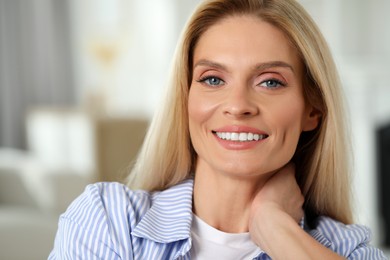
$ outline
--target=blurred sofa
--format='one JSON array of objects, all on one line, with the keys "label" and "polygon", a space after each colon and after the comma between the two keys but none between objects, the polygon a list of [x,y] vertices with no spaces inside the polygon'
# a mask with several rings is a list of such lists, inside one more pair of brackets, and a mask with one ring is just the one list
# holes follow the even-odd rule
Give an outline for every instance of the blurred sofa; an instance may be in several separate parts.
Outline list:
[{"label": "blurred sofa", "polygon": [[85,186],[92,181],[93,176],[87,176],[69,172],[51,171],[47,170],[36,158],[27,152],[7,149],[2,149],[0,152],[0,259],[46,259],[53,245],[59,214],[64,211],[69,204],[77,195],[81,193]]}]

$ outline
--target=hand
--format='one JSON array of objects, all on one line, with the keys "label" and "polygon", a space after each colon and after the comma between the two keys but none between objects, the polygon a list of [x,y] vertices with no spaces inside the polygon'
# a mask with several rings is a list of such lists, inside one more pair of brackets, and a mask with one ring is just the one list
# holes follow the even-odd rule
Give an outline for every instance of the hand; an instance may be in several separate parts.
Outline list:
[{"label": "hand", "polygon": [[304,202],[304,198],[298,185],[295,178],[295,168],[294,164],[290,162],[273,175],[261,188],[254,199],[252,204],[249,222],[249,230],[254,242],[261,246],[262,242],[261,228],[267,223],[271,223],[269,219],[278,219],[278,216],[283,215],[283,219],[290,218],[298,224],[304,215],[302,207]]},{"label": "hand", "polygon": [[290,162],[273,175],[258,192],[252,204],[251,214],[252,218],[256,217],[257,211],[262,210],[266,210],[270,207],[283,211],[289,215],[298,223],[303,216],[303,211],[302,207],[304,202],[304,198],[298,185],[295,178],[295,168],[294,164]]},{"label": "hand", "polygon": [[281,259],[285,260],[294,259],[344,259],[329,249],[322,245],[308,234],[301,228],[297,224],[303,216],[303,211],[302,207],[304,198],[298,185],[295,178],[295,166],[291,163],[289,163],[273,175],[259,190],[252,203],[250,219],[249,220],[249,230],[252,240],[273,259]]}]

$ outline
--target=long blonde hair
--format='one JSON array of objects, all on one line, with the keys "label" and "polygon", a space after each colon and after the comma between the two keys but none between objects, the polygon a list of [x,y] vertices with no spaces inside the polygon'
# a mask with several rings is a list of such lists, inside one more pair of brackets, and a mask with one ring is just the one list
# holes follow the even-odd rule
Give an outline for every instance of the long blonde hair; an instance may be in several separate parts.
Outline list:
[{"label": "long blonde hair", "polygon": [[314,219],[317,215],[326,215],[345,223],[352,223],[352,215],[350,205],[350,188],[349,175],[350,171],[349,152],[349,143],[346,135],[343,103],[341,89],[337,71],[328,46],[319,30],[311,18],[301,6],[294,0],[209,0],[201,3],[190,18],[187,24],[177,47],[166,96],[161,108],[155,114],[136,162],[129,176],[128,185],[132,188],[150,190],[162,190],[176,184],[190,176],[196,156],[191,143],[188,127],[187,105],[189,88],[192,78],[192,61],[194,49],[199,39],[208,28],[224,18],[236,15],[253,15],[275,26],[284,32],[295,46],[300,55],[306,70],[304,77],[304,96],[307,103],[311,105],[321,113],[321,122],[315,130],[302,134],[294,158],[296,165],[297,179],[306,200],[305,205],[305,212]]}]

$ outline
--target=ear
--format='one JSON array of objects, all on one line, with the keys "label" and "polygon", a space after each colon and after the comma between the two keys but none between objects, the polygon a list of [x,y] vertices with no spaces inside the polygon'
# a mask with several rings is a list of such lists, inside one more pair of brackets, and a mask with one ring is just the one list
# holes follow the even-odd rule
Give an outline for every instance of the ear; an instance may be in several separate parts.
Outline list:
[{"label": "ear", "polygon": [[302,127],[302,131],[311,131],[315,129],[318,125],[321,117],[322,116],[321,112],[317,109],[311,106],[308,106],[307,111],[306,109],[305,117],[303,121]]}]

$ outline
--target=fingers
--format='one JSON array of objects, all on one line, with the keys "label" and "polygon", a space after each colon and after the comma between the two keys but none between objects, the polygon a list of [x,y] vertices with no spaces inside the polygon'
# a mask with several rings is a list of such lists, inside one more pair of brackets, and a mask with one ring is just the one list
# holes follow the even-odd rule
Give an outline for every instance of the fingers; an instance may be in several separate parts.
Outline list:
[{"label": "fingers", "polygon": [[268,205],[273,205],[278,207],[281,210],[289,215],[298,223],[299,223],[304,214],[302,207],[304,203],[304,197],[296,180],[295,175],[295,164],[291,162],[283,167],[268,180],[266,184],[262,187],[257,196],[257,200],[253,201],[259,205],[257,206],[267,204],[268,201],[272,203]]}]

